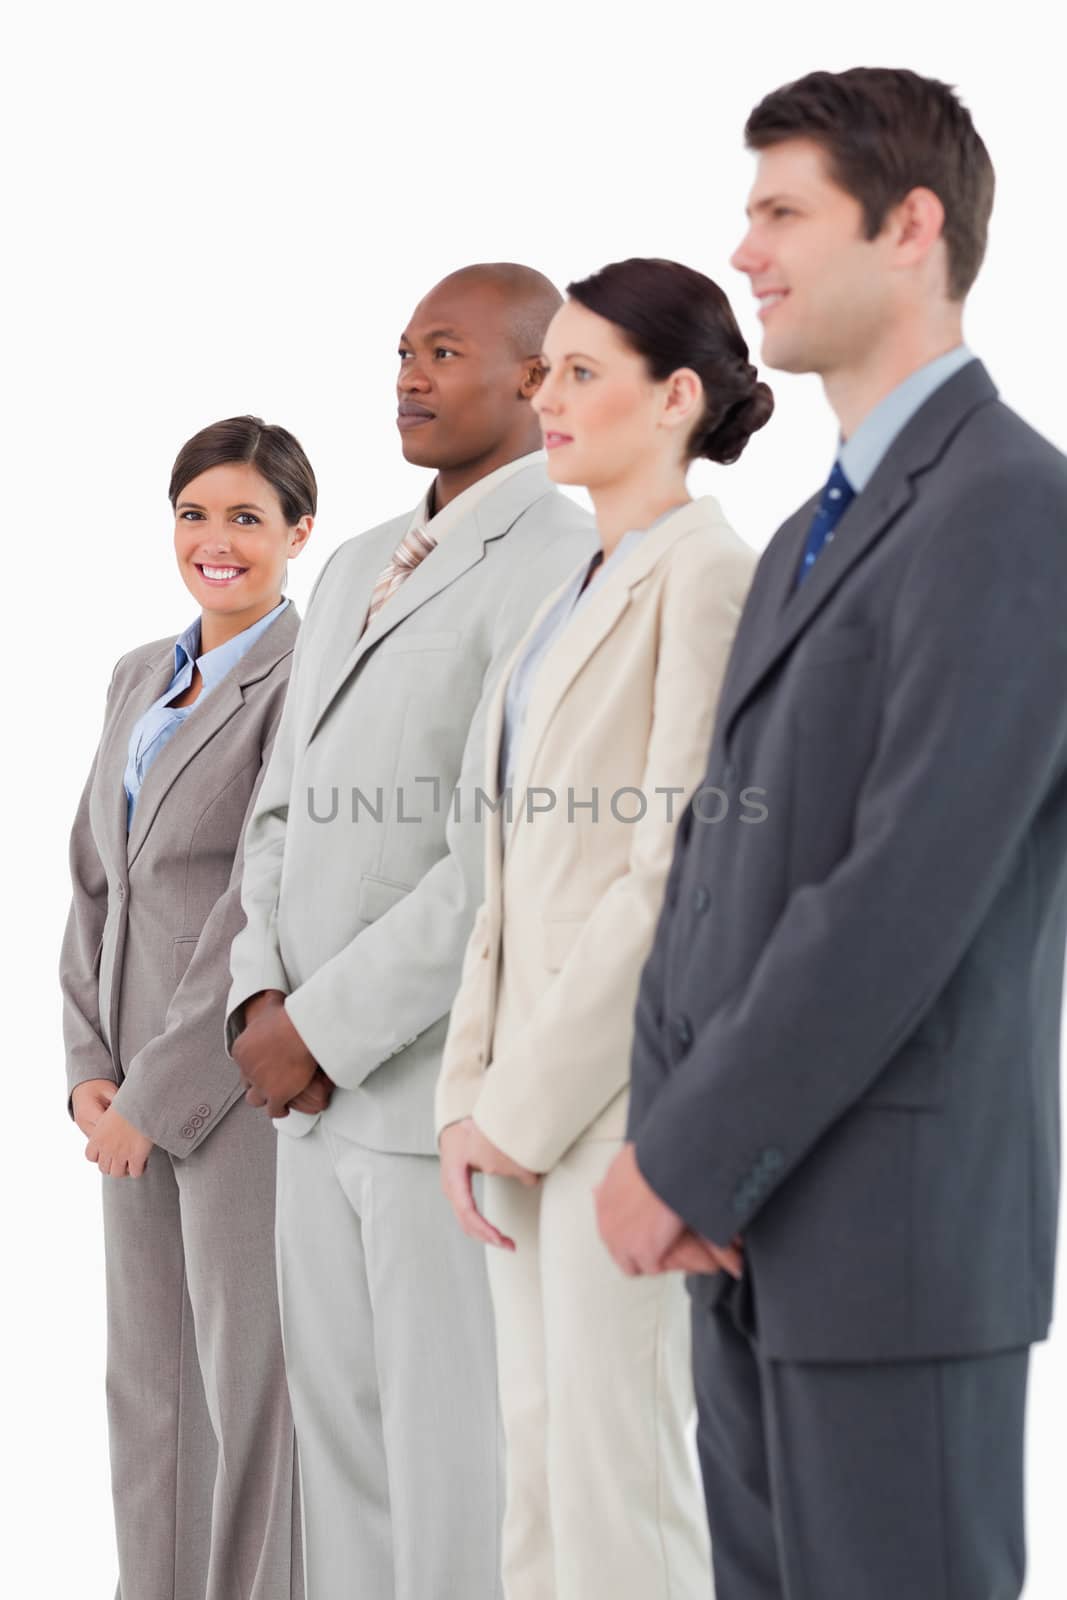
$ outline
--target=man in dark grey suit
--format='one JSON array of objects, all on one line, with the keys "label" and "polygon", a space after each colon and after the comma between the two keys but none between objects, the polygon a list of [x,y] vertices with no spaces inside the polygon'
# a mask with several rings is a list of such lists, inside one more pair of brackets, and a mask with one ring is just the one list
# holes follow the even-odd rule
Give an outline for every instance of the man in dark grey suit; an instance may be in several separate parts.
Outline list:
[{"label": "man in dark grey suit", "polygon": [[626,1272],[690,1269],[701,1461],[721,1600],[1012,1600],[1024,1582],[1023,1431],[1029,1345],[1046,1336],[1051,1314],[1058,1175],[1058,1076],[1067,882],[1067,463],[1002,402],[983,366],[962,346],[961,305],[983,258],[993,170],[968,114],[947,86],[899,70],[816,73],[767,97],[748,119],[747,142],[760,153],[747,234],[734,259],[760,298],[767,364],[821,375],[843,438],[827,487],[780,528],[759,565],[726,675],[705,783],[683,816],[659,930],[639,995],[630,1138],[597,1197],[603,1237]]}]

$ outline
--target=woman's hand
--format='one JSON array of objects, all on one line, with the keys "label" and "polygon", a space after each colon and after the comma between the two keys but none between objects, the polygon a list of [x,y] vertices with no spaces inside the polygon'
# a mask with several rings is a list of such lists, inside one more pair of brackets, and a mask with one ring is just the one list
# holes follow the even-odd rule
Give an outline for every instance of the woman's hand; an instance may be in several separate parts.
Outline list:
[{"label": "woman's hand", "polygon": [[144,1172],[154,1144],[110,1105],[99,1119],[89,1138],[85,1153],[87,1160],[97,1163],[102,1174],[112,1177],[140,1177]]},{"label": "woman's hand", "polygon": [[98,1122],[109,1106],[118,1089],[118,1084],[110,1079],[95,1079],[81,1082],[72,1090],[71,1101],[75,1123],[86,1138],[90,1138]]},{"label": "woman's hand", "polygon": [[467,1154],[470,1165],[485,1173],[514,1179],[526,1186],[535,1186],[539,1181],[539,1175],[526,1168],[508,1156],[485,1135],[471,1117],[468,1138]]},{"label": "woman's hand", "polygon": [[470,1140],[474,1121],[469,1117],[448,1125],[440,1135],[439,1146],[442,1187],[464,1232],[470,1237],[484,1243],[514,1251],[514,1241],[500,1232],[479,1212],[473,1192],[472,1176],[477,1164],[470,1159]]}]

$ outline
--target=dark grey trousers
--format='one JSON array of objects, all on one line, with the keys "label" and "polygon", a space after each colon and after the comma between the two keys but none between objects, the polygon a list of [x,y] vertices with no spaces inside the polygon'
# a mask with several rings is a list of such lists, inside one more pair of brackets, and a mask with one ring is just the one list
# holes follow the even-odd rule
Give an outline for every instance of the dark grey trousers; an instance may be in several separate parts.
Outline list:
[{"label": "dark grey trousers", "polygon": [[698,1443],[712,1543],[717,1600],[1019,1600],[1025,1573],[1023,1485],[1024,1423],[1029,1348],[971,1358],[863,1364],[795,1363],[767,1360],[761,1353],[743,1287],[713,1308],[693,1297],[693,1359],[699,1418]]}]

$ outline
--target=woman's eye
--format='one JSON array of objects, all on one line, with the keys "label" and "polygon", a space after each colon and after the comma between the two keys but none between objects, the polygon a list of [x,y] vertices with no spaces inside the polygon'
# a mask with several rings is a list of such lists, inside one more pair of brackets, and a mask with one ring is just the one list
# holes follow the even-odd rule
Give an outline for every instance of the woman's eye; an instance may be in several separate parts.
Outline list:
[{"label": "woman's eye", "polygon": [[258,525],[260,519],[251,513],[237,513],[234,519],[239,525],[243,526]]},{"label": "woman's eye", "polygon": [[779,218],[794,215],[792,208],[782,206],[778,206],[772,209],[772,217]]},{"label": "woman's eye", "polygon": [[577,381],[581,382],[585,382],[593,376],[591,370],[579,365],[575,365],[572,370]]},{"label": "woman's eye", "polygon": [[401,348],[398,352],[399,359],[402,363],[411,358],[412,352]]},{"label": "woman's eye", "polygon": [[197,511],[188,509],[179,514],[179,519],[192,521],[199,520],[203,520],[203,514]]}]

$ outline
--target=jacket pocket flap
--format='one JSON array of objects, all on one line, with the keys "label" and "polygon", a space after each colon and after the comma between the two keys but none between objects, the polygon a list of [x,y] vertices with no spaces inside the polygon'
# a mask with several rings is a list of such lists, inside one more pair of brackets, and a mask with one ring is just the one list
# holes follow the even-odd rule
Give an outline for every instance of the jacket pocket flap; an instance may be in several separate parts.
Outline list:
[{"label": "jacket pocket flap", "polygon": [[189,966],[199,940],[199,935],[176,937],[172,942],[173,964],[173,976],[176,984],[181,982]]},{"label": "jacket pocket flap", "polygon": [[829,663],[871,657],[875,650],[875,635],[871,628],[857,624],[844,624],[809,633],[801,644],[803,663]]},{"label": "jacket pocket flap", "polygon": [[363,874],[360,883],[358,910],[359,917],[365,922],[369,923],[376,920],[412,891],[410,885],[368,874]]}]

